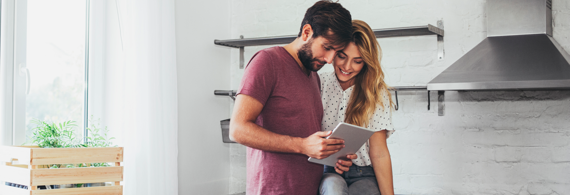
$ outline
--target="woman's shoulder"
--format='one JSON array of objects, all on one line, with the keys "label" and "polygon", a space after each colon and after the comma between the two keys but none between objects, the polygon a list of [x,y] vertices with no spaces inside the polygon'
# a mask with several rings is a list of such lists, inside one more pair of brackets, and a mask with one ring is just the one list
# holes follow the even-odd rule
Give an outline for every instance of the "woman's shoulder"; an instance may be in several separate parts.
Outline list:
[{"label": "woman's shoulder", "polygon": [[384,105],[378,104],[377,104],[374,112],[370,120],[370,128],[377,131],[382,130],[388,130],[388,136],[389,136],[394,132],[394,128],[392,122],[392,110],[393,112],[390,102],[390,98],[391,94],[387,91],[383,91],[380,95],[382,99],[382,104]]},{"label": "woman's shoulder", "polygon": [[384,105],[389,107],[391,106],[390,104],[391,94],[389,90],[390,89],[384,89],[386,90],[382,90],[381,95],[381,96],[383,100],[384,101],[382,101]]}]

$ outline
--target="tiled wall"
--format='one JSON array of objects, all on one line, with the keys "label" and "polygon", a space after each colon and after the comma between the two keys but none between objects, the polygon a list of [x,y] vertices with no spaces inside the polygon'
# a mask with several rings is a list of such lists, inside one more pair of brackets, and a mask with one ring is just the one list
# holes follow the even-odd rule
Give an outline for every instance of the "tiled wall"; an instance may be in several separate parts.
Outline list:
[{"label": "tiled wall", "polygon": [[[392,157],[395,193],[430,194],[570,194],[570,91],[541,91],[445,92],[445,116],[437,116],[437,92],[431,92],[431,110],[427,110],[427,91],[398,92],[400,110],[393,113],[393,121],[397,131],[388,141]],[[424,85],[480,42],[486,37],[485,0],[407,0],[401,1],[339,0],[350,11],[354,19],[364,20],[373,28],[384,28],[433,24],[443,19],[445,34],[445,58],[438,61],[436,36],[429,36],[379,39],[384,55],[382,61],[388,85],[396,86]],[[316,1],[297,1],[231,0],[231,38],[272,36],[297,34],[304,11]],[[554,37],[566,51],[570,51],[570,0],[553,0]],[[230,147],[231,175],[229,193],[245,192],[245,147],[232,143]],[[233,49],[230,63],[231,87],[237,90],[243,71],[238,66],[238,49]],[[256,51],[266,47],[247,47],[245,51],[246,62]],[[321,71],[332,71],[332,66],[328,65]]]}]

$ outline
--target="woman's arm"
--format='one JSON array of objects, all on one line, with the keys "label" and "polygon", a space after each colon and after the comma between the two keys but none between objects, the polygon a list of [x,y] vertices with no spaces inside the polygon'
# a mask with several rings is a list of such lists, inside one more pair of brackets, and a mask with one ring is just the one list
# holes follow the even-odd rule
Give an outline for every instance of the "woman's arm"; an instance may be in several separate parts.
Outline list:
[{"label": "woman's arm", "polygon": [[382,195],[394,195],[392,170],[390,154],[387,145],[386,141],[387,137],[387,131],[383,130],[374,133],[369,140],[370,142],[370,149],[369,153],[380,191]]}]

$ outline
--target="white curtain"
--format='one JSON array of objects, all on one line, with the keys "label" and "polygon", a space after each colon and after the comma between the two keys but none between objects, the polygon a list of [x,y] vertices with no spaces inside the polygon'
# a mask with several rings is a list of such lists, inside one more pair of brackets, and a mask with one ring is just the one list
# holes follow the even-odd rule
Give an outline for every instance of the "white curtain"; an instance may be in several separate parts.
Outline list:
[{"label": "white curtain", "polygon": [[124,195],[173,195],[178,194],[178,179],[177,162],[178,154],[177,133],[178,129],[177,112],[177,86],[174,0],[110,0],[105,2],[99,1],[91,1],[93,8],[92,19],[94,24],[91,30],[93,47],[91,65],[93,69],[92,88],[89,95],[94,98],[90,103],[91,113],[96,116],[100,113],[102,124],[108,126],[111,135],[117,138],[114,143],[124,147]]}]

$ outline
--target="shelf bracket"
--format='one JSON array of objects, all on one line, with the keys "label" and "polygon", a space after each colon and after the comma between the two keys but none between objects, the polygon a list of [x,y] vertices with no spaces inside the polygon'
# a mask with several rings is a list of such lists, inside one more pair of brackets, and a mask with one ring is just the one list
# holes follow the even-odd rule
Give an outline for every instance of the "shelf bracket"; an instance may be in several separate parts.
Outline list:
[{"label": "shelf bracket", "polygon": [[[438,34],[437,37],[438,56],[438,60],[443,60],[444,58],[445,51],[444,48],[444,43],[443,36]],[[441,29],[444,29],[443,20],[438,20],[437,23],[437,27]]]},{"label": "shelf bracket", "polygon": [[395,92],[396,104],[395,110],[398,111],[399,108],[398,97],[397,91],[393,91]]},{"label": "shelf bracket", "polygon": [[444,116],[444,109],[445,105],[444,100],[444,95],[445,91],[438,91],[438,116]]},{"label": "shelf bracket", "polygon": [[427,109],[429,112],[430,108],[430,103],[431,105],[430,96],[430,91],[429,90],[427,91],[428,103]]},{"label": "shelf bracket", "polygon": [[240,47],[239,50],[240,54],[239,55],[239,69],[244,69],[244,47]]},{"label": "shelf bracket", "polygon": [[[242,47],[239,47],[239,53],[240,51],[239,58],[239,69],[244,69],[244,46],[240,46]],[[245,37],[242,35],[240,35],[240,39],[242,39]]]}]

